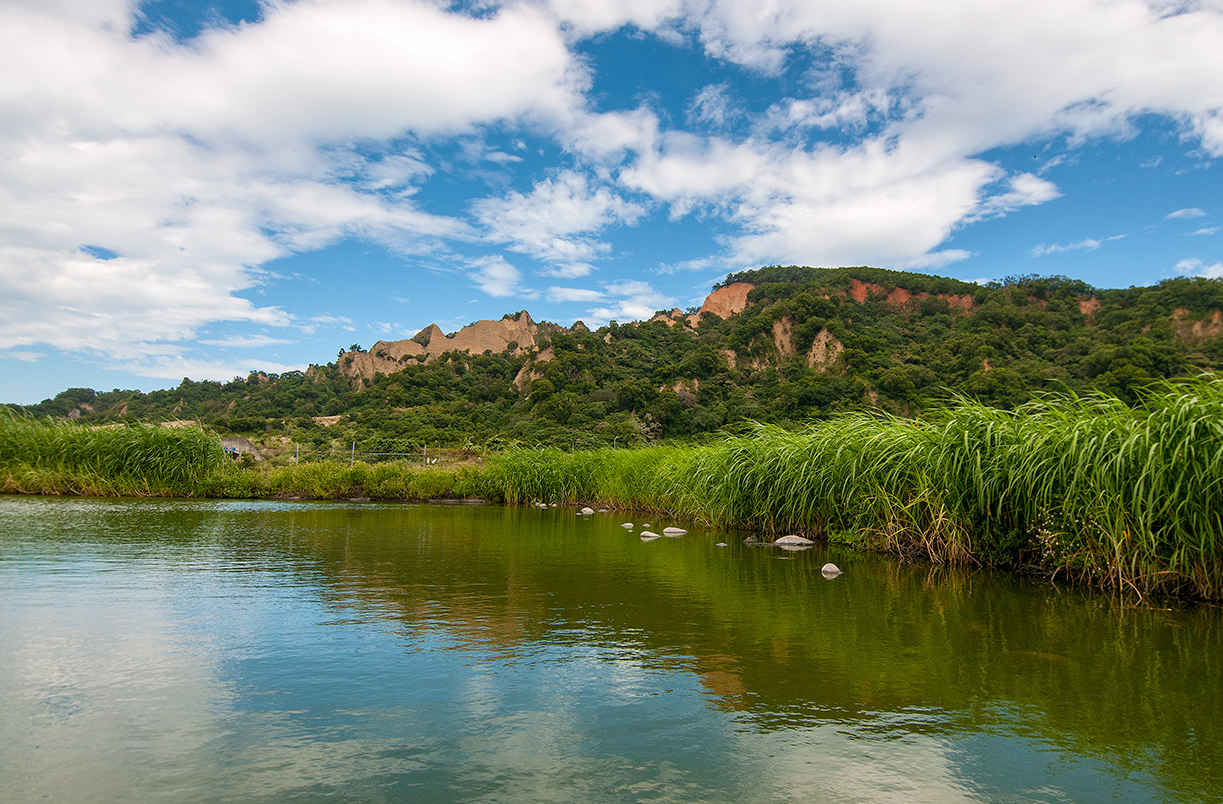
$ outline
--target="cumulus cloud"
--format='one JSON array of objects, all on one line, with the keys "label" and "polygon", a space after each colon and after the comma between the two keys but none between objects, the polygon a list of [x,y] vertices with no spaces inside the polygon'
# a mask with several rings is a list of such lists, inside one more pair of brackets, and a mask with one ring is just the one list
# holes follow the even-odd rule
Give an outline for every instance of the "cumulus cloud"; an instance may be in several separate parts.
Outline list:
[{"label": "cumulus cloud", "polygon": [[521,272],[500,256],[495,256],[477,259],[473,263],[475,268],[470,274],[474,284],[482,291],[490,296],[502,298],[516,295],[521,292],[520,285],[522,277]]},{"label": "cumulus cloud", "polygon": [[996,214],[1032,199],[1035,185],[1047,195],[1051,185],[1035,177],[1012,182],[1004,200],[981,196],[982,189],[1000,179],[999,168],[979,160],[930,161],[921,152],[875,140],[851,149],[823,147],[807,152],[757,140],[735,144],[716,138],[701,140],[688,135],[664,137],[661,147],[621,174],[623,182],[670,202],[673,216],[701,208],[723,213],[741,226],[743,233],[727,239],[732,263],[788,262],[827,265],[898,262],[924,255],[944,240],[956,224],[974,215]]},{"label": "cumulus cloud", "polygon": [[[1218,69],[1218,42],[1223,41],[1223,15],[1217,7],[1198,4],[1170,17],[1137,0],[1103,3],[1092,0],[1010,0],[984,5],[966,0],[910,4],[873,0],[835,6],[790,0],[767,4],[716,0],[686,3],[663,0],[585,11],[568,2],[554,2],[551,9],[587,32],[625,25],[694,31],[709,55],[768,73],[779,69],[791,48],[832,52],[832,63],[852,74],[853,88],[838,88],[836,80],[811,97],[795,97],[773,107],[756,129],[761,133],[799,128],[879,129],[865,140],[840,147],[789,147],[782,153],[775,144],[700,138],[680,132],[658,132],[633,144],[639,157],[622,175],[628,185],[668,201],[673,217],[699,210],[742,225],[743,235],[728,237],[732,259],[824,262],[913,260],[935,248],[954,227],[1050,201],[1061,193],[1055,185],[1033,174],[1005,175],[976,156],[990,149],[1066,133],[1075,143],[1094,137],[1132,137],[1137,117],[1145,113],[1169,114],[1184,123],[1208,153],[1223,154],[1223,71]],[[808,177],[841,177],[838,165],[856,164],[865,170],[838,191],[809,189]],[[719,119],[717,85],[688,110],[694,121]],[[745,188],[759,177],[763,186],[751,193]]]},{"label": "cumulus cloud", "polygon": [[593,270],[589,262],[607,253],[611,246],[590,236],[612,225],[635,222],[643,213],[643,206],[626,200],[607,186],[592,187],[585,175],[570,169],[535,184],[530,194],[511,192],[503,197],[477,200],[472,207],[493,240],[509,244],[511,249],[529,254],[552,266],[554,275],[566,277],[584,276]]},{"label": "cumulus cloud", "polygon": [[467,131],[480,124],[530,113],[548,115],[572,105],[584,79],[554,22],[524,5],[473,18],[415,0],[313,0],[268,4],[259,23],[206,31],[185,45],[160,34],[131,37],[132,2],[69,3],[9,3],[0,9],[0,72],[10,76],[0,95],[0,348],[42,341],[65,350],[90,348],[121,356],[136,344],[183,341],[211,322],[288,326],[295,317],[277,306],[259,306],[239,295],[264,281],[258,265],[353,236],[376,240],[401,253],[433,252],[448,238],[470,239],[470,227],[454,218],[424,212],[412,199],[413,185],[432,171],[412,149],[367,159],[352,141]]},{"label": "cumulus cloud", "polygon": [[610,320],[625,321],[647,319],[659,310],[674,304],[674,299],[656,291],[648,282],[633,280],[627,281],[603,283],[604,296],[611,303],[589,309],[586,323],[601,326]]}]

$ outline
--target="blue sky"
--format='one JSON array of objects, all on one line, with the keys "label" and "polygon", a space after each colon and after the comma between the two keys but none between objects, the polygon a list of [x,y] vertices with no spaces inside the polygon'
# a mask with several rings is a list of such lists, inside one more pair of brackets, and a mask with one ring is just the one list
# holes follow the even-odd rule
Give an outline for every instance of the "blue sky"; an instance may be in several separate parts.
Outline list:
[{"label": "blue sky", "polygon": [[534,0],[446,4],[411,0],[7,0],[0,12],[0,402],[32,403],[71,386],[152,390],[184,378],[225,380],[252,370],[287,371],[330,360],[348,344],[409,337],[432,322],[447,330],[522,309],[558,323],[643,319],[657,309],[695,306],[727,272],[769,264],[878,265],[980,281],[1030,273],[1068,275],[1101,287],[1146,285],[1177,275],[1223,276],[1223,3],[1218,0],[978,0],[819,2],[808,0]]}]

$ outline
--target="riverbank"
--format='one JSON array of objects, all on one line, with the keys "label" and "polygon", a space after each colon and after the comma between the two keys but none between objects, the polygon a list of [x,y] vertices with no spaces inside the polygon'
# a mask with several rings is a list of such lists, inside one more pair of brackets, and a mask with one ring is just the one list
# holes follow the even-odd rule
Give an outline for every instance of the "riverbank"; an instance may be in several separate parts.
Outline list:
[{"label": "riverbank", "polygon": [[1104,395],[1048,397],[1006,412],[963,399],[914,421],[873,413],[849,414],[792,429],[758,423],[709,445],[567,452],[557,449],[518,449],[489,455],[484,463],[445,468],[410,465],[320,462],[273,469],[242,467],[225,458],[215,437],[198,430],[130,426],[104,430],[10,419],[0,427],[0,491],[23,493],[189,496],[232,498],[417,499],[476,498],[512,504],[543,502],[655,511],[716,526],[778,535],[792,533],[942,563],[1022,567],[1141,595],[1156,593],[1223,600],[1223,379],[1212,375],[1148,391],[1134,408]]}]

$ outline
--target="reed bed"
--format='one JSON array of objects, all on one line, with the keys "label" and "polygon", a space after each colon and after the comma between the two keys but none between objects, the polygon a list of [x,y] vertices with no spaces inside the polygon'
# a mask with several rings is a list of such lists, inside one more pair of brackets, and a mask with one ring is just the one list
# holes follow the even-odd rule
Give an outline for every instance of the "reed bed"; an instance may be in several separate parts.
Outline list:
[{"label": "reed bed", "polygon": [[870,413],[855,413],[793,429],[759,423],[705,447],[661,447],[569,453],[548,449],[511,451],[490,462],[487,481],[506,501],[587,502],[616,507],[653,509],[729,527],[820,536],[902,554],[922,554],[937,562],[1031,566],[1142,594],[1159,591],[1216,599],[1223,597],[1223,377],[1208,375],[1146,390],[1135,407],[1101,394],[1047,396],[1007,412],[961,398],[917,421]]},{"label": "reed bed", "polygon": [[200,481],[222,469],[227,460],[218,437],[197,427],[170,428],[144,425],[125,425],[110,427],[84,427],[71,422],[39,421],[0,413],[0,491],[47,494],[152,496],[189,495]]},{"label": "reed bed", "polygon": [[482,468],[471,466],[421,468],[414,463],[384,462],[376,464],[324,461],[271,469],[233,466],[206,479],[196,488],[199,496],[225,498],[263,498],[342,499],[364,498],[386,500],[413,500],[479,498],[487,491]]},{"label": "reed bed", "polygon": [[133,425],[102,429],[0,415],[0,491],[56,494],[409,499],[480,497],[491,501],[578,503],[659,511],[716,525],[775,534],[798,533],[905,555],[925,555],[935,562],[1030,566],[1142,595],[1159,591],[1223,600],[1223,376],[1205,375],[1191,380],[1148,388],[1133,407],[1101,394],[1047,396],[1007,412],[961,398],[914,421],[876,413],[854,413],[795,428],[754,423],[709,445],[567,452],[557,449],[517,449],[489,457],[487,465],[427,469],[401,463],[347,465],[325,462],[270,470],[236,466],[223,455],[218,438],[197,428],[163,428]]}]

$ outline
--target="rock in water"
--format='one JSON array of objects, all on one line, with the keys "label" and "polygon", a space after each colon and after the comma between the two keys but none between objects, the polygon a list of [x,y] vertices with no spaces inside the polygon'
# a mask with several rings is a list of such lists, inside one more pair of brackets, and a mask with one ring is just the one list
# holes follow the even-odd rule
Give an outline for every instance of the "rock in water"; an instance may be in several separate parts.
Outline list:
[{"label": "rock in water", "polygon": [[622,523],[621,527],[625,528],[626,529],[631,529],[634,527],[633,523]]},{"label": "rock in water", "polygon": [[795,535],[787,535],[775,540],[773,544],[780,546],[810,546],[814,544],[814,541]]},{"label": "rock in water", "polygon": [[583,507],[579,513],[583,515],[592,515],[596,512],[591,508],[587,507]]},{"label": "rock in water", "polygon": [[660,534],[654,533],[650,531],[641,531],[640,537],[642,541],[650,541],[661,538]]},{"label": "rock in water", "polygon": [[720,547],[728,547],[727,543],[722,542],[718,542],[715,546]]},{"label": "rock in water", "polygon": [[842,574],[842,570],[833,563],[827,563],[822,568],[821,573],[827,578],[832,578]]},{"label": "rock in water", "polygon": [[689,531],[675,527],[668,527],[663,529],[663,534],[667,536],[679,536],[687,534]]}]

